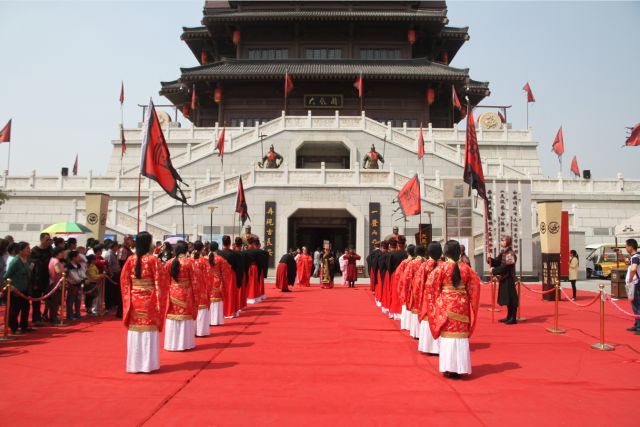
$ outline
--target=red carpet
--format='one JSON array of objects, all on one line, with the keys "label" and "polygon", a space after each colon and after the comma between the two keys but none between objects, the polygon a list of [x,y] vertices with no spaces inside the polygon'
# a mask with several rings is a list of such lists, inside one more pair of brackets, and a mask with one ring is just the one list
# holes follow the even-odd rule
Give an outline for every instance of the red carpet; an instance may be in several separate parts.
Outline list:
[{"label": "red carpet", "polygon": [[487,307],[489,292],[484,292],[477,334],[471,339],[473,376],[457,381],[444,379],[437,371],[438,359],[417,353],[417,342],[398,330],[399,323],[387,319],[377,309],[367,288],[322,290],[316,287],[296,290],[288,294],[277,292],[269,285],[267,302],[250,308],[243,316],[215,329],[210,338],[197,338],[198,349],[184,353],[161,352],[162,371],[149,375],[124,373],[126,330],[111,315],[105,321],[87,321],[61,328],[49,327],[0,345],[0,367],[4,397],[0,402],[0,424],[25,426],[46,425],[235,425],[240,426],[381,425],[509,425],[627,426],[638,425],[634,411],[640,391],[640,337],[624,330],[632,323],[607,305],[607,342],[617,345],[614,352],[600,352],[590,348],[599,333],[597,304],[582,312],[566,301],[561,304],[560,326],[569,330],[563,335],[549,334],[543,327],[551,325],[553,304],[540,302],[537,296],[527,292],[523,301],[526,323],[512,327],[492,322]]}]

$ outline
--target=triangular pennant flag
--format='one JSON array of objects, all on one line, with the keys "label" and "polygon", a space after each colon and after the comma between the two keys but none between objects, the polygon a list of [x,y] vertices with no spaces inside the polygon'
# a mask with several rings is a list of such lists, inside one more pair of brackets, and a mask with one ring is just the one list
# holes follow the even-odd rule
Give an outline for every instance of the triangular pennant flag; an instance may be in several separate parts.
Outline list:
[{"label": "triangular pennant flag", "polygon": [[226,127],[223,127],[223,128],[218,138],[215,149],[218,150],[218,156],[221,157],[221,161],[223,161],[224,153],[224,144]]},{"label": "triangular pennant flag", "polygon": [[552,151],[556,153],[559,157],[564,153],[564,149],[563,130],[561,126],[556,136],[554,139],[552,146]]},{"label": "triangular pennant flag", "polygon": [[458,109],[458,110],[462,110],[462,106],[459,99],[456,91],[455,86],[452,85],[452,89],[453,103],[454,107]]},{"label": "triangular pennant flag", "polygon": [[121,149],[121,156],[125,156],[124,155],[126,152],[126,143],[123,125],[121,123],[120,127],[120,131]]},{"label": "triangular pennant flag", "polygon": [[140,174],[157,182],[165,191],[169,196],[181,202],[186,203],[186,199],[177,182],[184,182],[172,165],[170,154],[153,102],[150,100],[149,106],[146,113],[144,133],[142,142],[141,157]]},{"label": "triangular pennant flag", "polygon": [[571,163],[571,172],[578,177],[580,177],[580,169],[579,169],[576,156],[574,156]]},{"label": "triangular pennant flag", "polygon": [[78,172],[78,155],[77,153],[75,160],[72,170],[72,172],[73,176],[77,176]]},{"label": "triangular pennant flag", "polygon": [[239,181],[237,195],[235,212],[239,213],[242,225],[244,225],[245,221],[250,218],[244,192],[243,184],[242,180],[242,176],[240,176]]},{"label": "triangular pennant flag", "polygon": [[[640,123],[638,123],[632,128],[630,128],[630,136],[626,139],[625,146],[640,146]],[[2,140],[0,137],[0,142],[2,142]],[[0,134],[1,136],[1,131]]]},{"label": "triangular pennant flag", "polygon": [[12,119],[10,119],[4,127],[0,131],[0,143],[9,142],[11,142],[11,133]]},{"label": "triangular pennant flag", "polygon": [[122,80],[121,85],[121,89],[119,99],[120,104],[122,105],[124,101],[124,85]]},{"label": "triangular pennant flag", "polygon": [[422,159],[424,155],[424,142],[422,126],[421,126],[419,130],[418,139],[418,149],[417,147],[418,153],[418,159]]},{"label": "triangular pennant flag", "polygon": [[398,199],[400,206],[405,217],[408,216],[417,215],[421,213],[421,207],[420,186],[417,174],[414,177],[405,184],[399,192]]},{"label": "triangular pennant flag", "polygon": [[523,90],[527,92],[527,101],[528,103],[532,103],[535,102],[535,98],[533,94],[529,83],[527,82],[523,88]]},{"label": "triangular pennant flag", "polygon": [[484,175],[478,145],[472,108],[470,108],[468,113],[467,120],[466,140],[465,149],[465,162],[464,167],[463,180],[469,185],[471,189],[475,189],[481,198],[486,200],[486,191]]},{"label": "triangular pennant flag", "polygon": [[361,73],[358,78],[356,80],[354,84],[354,86],[358,91],[358,96],[361,98],[363,95],[363,77]]},{"label": "triangular pennant flag", "polygon": [[286,71],[285,76],[284,87],[285,97],[289,97],[288,96],[292,90],[293,90],[294,86],[291,76]]}]

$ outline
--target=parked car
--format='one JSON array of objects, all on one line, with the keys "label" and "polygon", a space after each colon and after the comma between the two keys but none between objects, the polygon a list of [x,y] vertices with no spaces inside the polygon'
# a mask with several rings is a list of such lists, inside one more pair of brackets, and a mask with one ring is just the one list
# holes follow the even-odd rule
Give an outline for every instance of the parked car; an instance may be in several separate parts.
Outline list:
[{"label": "parked car", "polygon": [[594,248],[589,254],[586,259],[586,272],[587,278],[595,277],[600,278],[610,278],[612,268],[615,268],[619,265],[624,267],[626,261],[629,257],[624,250],[625,249],[624,245],[602,244]]}]

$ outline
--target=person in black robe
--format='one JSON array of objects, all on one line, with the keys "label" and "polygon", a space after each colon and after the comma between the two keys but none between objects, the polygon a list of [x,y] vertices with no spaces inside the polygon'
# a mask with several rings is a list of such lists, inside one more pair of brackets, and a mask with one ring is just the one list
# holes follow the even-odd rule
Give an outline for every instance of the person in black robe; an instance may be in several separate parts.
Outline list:
[{"label": "person in black robe", "polygon": [[511,237],[507,235],[501,237],[501,251],[499,255],[495,260],[489,257],[488,261],[491,266],[490,270],[493,275],[499,277],[498,304],[502,306],[507,306],[508,310],[507,317],[499,321],[506,324],[517,324],[517,318],[518,296],[516,289],[516,266],[517,256],[514,252],[511,246]]},{"label": "person in black robe", "polygon": [[297,265],[294,257],[290,253],[285,253],[281,258],[278,265],[277,269],[276,278],[276,287],[283,292],[292,292],[289,290],[289,286],[294,286],[295,281],[297,274]]},{"label": "person in black robe", "polygon": [[367,268],[370,278],[370,291],[374,292],[375,288],[377,269],[377,265],[376,261],[377,257],[380,253],[380,242],[375,242],[374,246],[374,250],[366,257]]},{"label": "person in black robe", "polygon": [[376,272],[375,295],[376,305],[381,308],[382,302],[382,297],[384,290],[386,271],[386,259],[389,253],[388,251],[389,247],[389,242],[384,239],[381,243],[381,250],[376,259],[376,266],[375,268]]}]

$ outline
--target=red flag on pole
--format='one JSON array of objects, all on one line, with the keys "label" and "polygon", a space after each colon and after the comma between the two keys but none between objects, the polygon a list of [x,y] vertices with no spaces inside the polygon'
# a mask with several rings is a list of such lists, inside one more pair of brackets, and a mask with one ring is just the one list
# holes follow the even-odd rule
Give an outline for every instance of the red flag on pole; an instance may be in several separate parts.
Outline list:
[{"label": "red flag on pole", "polygon": [[240,176],[239,181],[237,195],[235,212],[239,213],[242,225],[244,225],[247,218],[250,219],[248,212],[248,209],[246,201],[243,187],[242,176]]},{"label": "red flag on pole", "polygon": [[126,144],[124,132],[124,129],[121,123],[120,127],[120,131],[121,147],[121,156],[125,156],[124,155],[126,152]]},{"label": "red flag on pole", "polygon": [[462,106],[459,99],[456,91],[455,86],[452,85],[452,89],[453,103],[454,107],[458,109],[458,110],[462,110]]},{"label": "red flag on pole", "polygon": [[293,90],[294,86],[291,76],[286,71],[285,76],[284,87],[285,97],[289,97],[288,96],[292,90]]},{"label": "red flag on pole", "polygon": [[224,152],[224,143],[226,127],[223,127],[223,128],[218,138],[215,149],[218,150],[218,156],[222,158],[221,159],[223,162]]},{"label": "red flag on pole", "polygon": [[[640,122],[633,127],[634,128],[629,128],[631,132],[629,137],[626,139],[625,146],[640,146]],[[1,136],[0,138],[0,142],[2,142]],[[2,135],[2,132],[0,132],[0,135]],[[10,127],[10,122],[9,125]]]},{"label": "red flag on pole", "polygon": [[421,213],[420,185],[419,184],[418,176],[417,174],[403,186],[398,195],[398,200],[404,216],[408,216],[417,215]]},{"label": "red flag on pole", "polygon": [[580,169],[579,169],[576,156],[574,156],[571,163],[571,172],[578,177],[580,177]]},{"label": "red flag on pole", "polygon": [[529,83],[527,82],[523,88],[523,90],[527,92],[527,102],[530,103],[535,102],[535,98],[533,94]]},{"label": "red flag on pole", "polygon": [[471,189],[475,189],[480,197],[486,200],[486,193],[485,182],[476,134],[475,125],[472,109],[471,107],[467,117],[466,143],[465,146],[465,163],[464,167],[463,180],[469,185]]},{"label": "red flag on pole", "polygon": [[418,137],[418,159],[422,159],[424,155],[424,143],[423,132],[422,127],[420,127]]},{"label": "red flag on pole", "polygon": [[503,116],[502,112],[498,111],[498,113],[497,113],[500,119],[503,124],[506,123],[506,119],[504,115]]},{"label": "red flag on pole", "polygon": [[561,126],[553,142],[552,147],[552,151],[556,153],[560,158],[564,152],[564,151],[563,131]]},{"label": "red flag on pole", "polygon": [[150,100],[146,115],[144,134],[142,142],[140,175],[147,177],[157,182],[165,191],[169,196],[181,202],[186,203],[186,199],[177,182],[184,182],[172,165],[170,154],[153,102]]},{"label": "red flag on pole", "polygon": [[191,107],[191,110],[195,110],[196,106],[196,88],[194,83],[192,91]]},{"label": "red flag on pole", "polygon": [[77,153],[75,160],[72,170],[72,172],[73,176],[77,176],[78,172],[78,155]]},{"label": "red flag on pole", "polygon": [[0,131],[0,143],[9,142],[11,141],[11,131],[12,119],[10,119],[4,127]]},{"label": "red flag on pole", "polygon": [[124,85],[122,80],[121,85],[121,89],[119,99],[120,104],[122,105],[124,101]]},{"label": "red flag on pole", "polygon": [[356,80],[354,84],[354,86],[358,91],[358,96],[361,98],[363,94],[363,77],[361,73],[358,78]]}]

